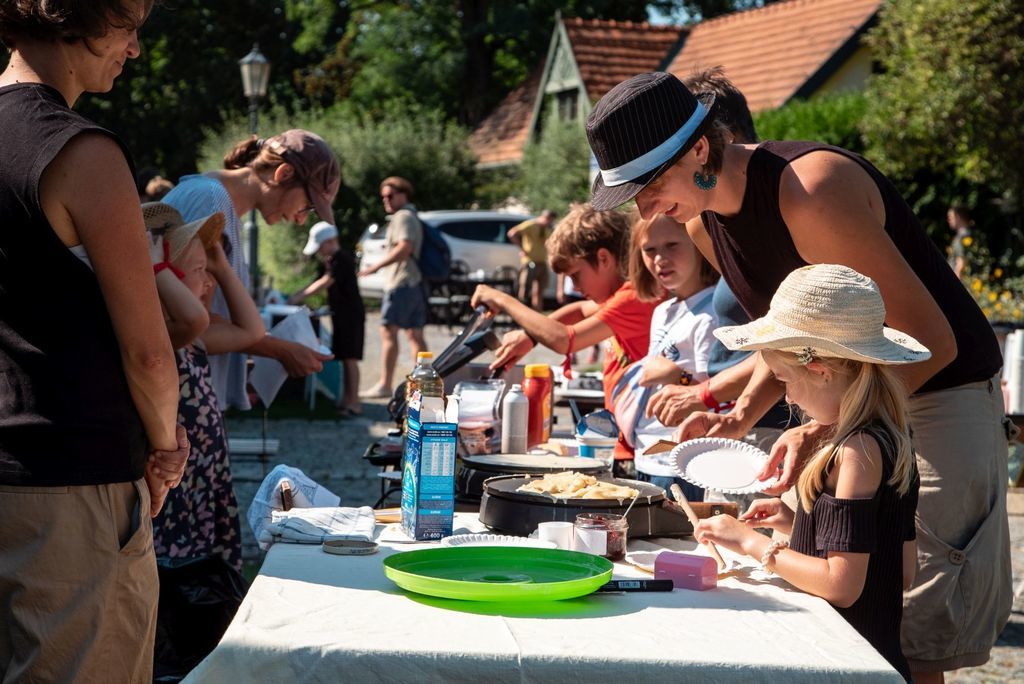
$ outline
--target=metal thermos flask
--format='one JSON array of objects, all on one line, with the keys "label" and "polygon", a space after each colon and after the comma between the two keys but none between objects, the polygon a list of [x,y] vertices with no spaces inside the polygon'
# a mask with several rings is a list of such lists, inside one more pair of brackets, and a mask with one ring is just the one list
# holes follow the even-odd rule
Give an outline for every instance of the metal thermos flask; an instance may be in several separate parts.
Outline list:
[{"label": "metal thermos flask", "polygon": [[521,454],[527,452],[527,438],[530,403],[519,384],[513,384],[503,400],[502,407],[502,454]]}]

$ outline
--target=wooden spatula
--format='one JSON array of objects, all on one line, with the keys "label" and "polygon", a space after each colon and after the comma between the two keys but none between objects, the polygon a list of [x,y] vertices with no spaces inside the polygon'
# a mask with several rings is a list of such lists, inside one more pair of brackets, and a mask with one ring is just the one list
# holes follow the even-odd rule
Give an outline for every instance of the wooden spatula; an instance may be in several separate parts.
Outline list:
[{"label": "wooden spatula", "polygon": [[644,451],[644,455],[652,455],[667,452],[678,446],[677,442],[662,439],[651,445],[648,449]]},{"label": "wooden spatula", "polygon": [[[685,512],[688,519],[694,528],[698,525],[699,520],[686,498],[681,488],[678,484],[673,483],[670,488],[671,493],[675,497],[676,501]],[[716,561],[720,571],[725,569],[726,563],[715,545],[711,541],[705,542],[712,556]]]}]

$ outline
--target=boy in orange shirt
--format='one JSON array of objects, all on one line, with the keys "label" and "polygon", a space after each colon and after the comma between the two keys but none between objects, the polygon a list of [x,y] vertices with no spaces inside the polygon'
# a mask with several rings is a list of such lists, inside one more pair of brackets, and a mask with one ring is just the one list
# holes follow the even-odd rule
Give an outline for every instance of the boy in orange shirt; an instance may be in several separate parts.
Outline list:
[{"label": "boy in orange shirt", "polygon": [[[577,289],[586,296],[587,300],[566,305],[548,316],[532,309],[511,296],[488,286],[478,286],[472,300],[473,308],[482,305],[495,313],[506,312],[522,329],[504,335],[492,368],[513,365],[538,343],[565,355],[607,340],[603,377],[605,407],[611,410],[614,404],[612,392],[626,368],[646,355],[649,345],[650,322],[657,302],[640,302],[628,278],[628,257],[631,226],[627,215],[616,210],[596,211],[587,204],[574,204],[546,242],[551,267],[557,273],[571,277]],[[620,437],[616,450],[615,473],[621,476],[633,476],[633,452]]]}]

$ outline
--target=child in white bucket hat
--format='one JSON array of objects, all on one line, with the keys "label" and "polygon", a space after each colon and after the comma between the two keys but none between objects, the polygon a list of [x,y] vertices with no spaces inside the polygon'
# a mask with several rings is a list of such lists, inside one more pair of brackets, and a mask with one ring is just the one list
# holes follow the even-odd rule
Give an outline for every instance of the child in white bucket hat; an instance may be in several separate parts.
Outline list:
[{"label": "child in white bucket hat", "polygon": [[[701,522],[694,531],[698,541],[711,541],[759,559],[766,571],[775,572],[800,589],[827,599],[909,682],[910,669],[899,644],[903,589],[910,586],[916,569],[915,514],[919,481],[909,435],[906,388],[888,367],[928,359],[931,353],[909,335],[884,326],[885,308],[877,285],[869,278],[843,265],[814,265],[795,270],[783,280],[765,316],[742,326],[721,327],[713,332],[730,350],[759,350],[776,379],[785,384],[787,400],[817,422],[832,427],[831,437],[806,464],[797,484],[799,503],[795,512],[778,499],[759,499],[738,519],[721,515]],[[791,536],[790,541],[774,541],[754,531],[755,527],[774,529]]]}]

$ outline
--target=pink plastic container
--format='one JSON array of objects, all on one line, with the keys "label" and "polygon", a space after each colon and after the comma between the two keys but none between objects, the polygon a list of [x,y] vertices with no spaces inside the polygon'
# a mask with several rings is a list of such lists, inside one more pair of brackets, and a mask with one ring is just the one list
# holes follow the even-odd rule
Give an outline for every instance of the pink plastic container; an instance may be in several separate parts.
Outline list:
[{"label": "pink plastic container", "polygon": [[688,589],[701,591],[716,588],[717,584],[717,565],[714,559],[706,556],[676,552],[664,551],[655,558],[655,579],[671,579],[677,589]]}]

